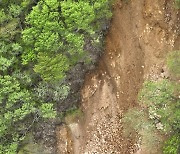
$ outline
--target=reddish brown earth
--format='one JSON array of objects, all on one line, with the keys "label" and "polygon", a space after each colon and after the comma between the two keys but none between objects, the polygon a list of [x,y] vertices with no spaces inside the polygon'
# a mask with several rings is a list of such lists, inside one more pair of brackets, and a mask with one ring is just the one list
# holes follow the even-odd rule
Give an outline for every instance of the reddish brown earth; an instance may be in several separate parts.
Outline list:
[{"label": "reddish brown earth", "polygon": [[[179,34],[179,12],[173,8],[172,0],[134,0],[124,4],[121,0],[117,0],[113,7],[113,16],[110,29],[106,37],[105,52],[101,59],[100,59],[98,67],[94,71],[87,74],[82,92],[82,111],[84,112],[84,116],[83,120],[77,121],[71,124],[68,124],[67,129],[58,129],[58,140],[59,154],[63,153],[86,154],[127,154],[134,153],[149,154],[144,147],[136,144],[136,136],[132,135],[133,139],[124,138],[122,134],[123,130],[123,125],[121,121],[123,114],[130,108],[137,105],[137,96],[144,80],[148,78],[155,79],[161,76],[167,76],[165,64],[165,58],[168,52],[178,48],[180,43]],[[67,132],[70,132],[69,136]],[[65,147],[63,152],[63,147]]]}]

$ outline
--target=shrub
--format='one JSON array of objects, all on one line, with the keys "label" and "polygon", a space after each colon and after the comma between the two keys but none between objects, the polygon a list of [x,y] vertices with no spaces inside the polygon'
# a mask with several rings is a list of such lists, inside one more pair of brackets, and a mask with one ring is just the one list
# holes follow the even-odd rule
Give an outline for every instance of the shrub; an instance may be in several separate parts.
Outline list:
[{"label": "shrub", "polygon": [[131,131],[138,132],[142,130],[142,128],[146,121],[144,112],[143,111],[139,111],[139,109],[133,108],[134,109],[129,109],[127,113],[124,116],[123,120],[122,120],[124,124],[124,135],[127,136],[129,135]]},{"label": "shrub", "polygon": [[[167,80],[162,80],[160,81],[147,81],[144,83],[144,87],[141,91],[139,95],[139,99],[140,105],[144,105],[147,107],[149,114],[149,118],[153,120],[156,125],[157,126],[162,124],[163,125],[163,130],[168,132],[169,131],[176,128],[177,129],[179,129],[178,122],[179,124],[180,112],[179,107],[180,103],[178,98],[174,98],[174,88],[173,83]],[[162,128],[162,127],[160,128],[161,130]]]},{"label": "shrub", "polygon": [[159,145],[160,139],[160,137],[156,134],[156,130],[154,126],[152,121],[150,120],[148,120],[148,118],[147,114],[143,111],[141,109],[141,111],[137,108],[131,108],[133,109],[129,109],[127,113],[124,116],[123,121],[122,119],[124,126],[123,133],[126,137],[130,135],[130,134],[134,134],[136,133],[139,135],[141,144],[146,148],[146,151],[152,151],[150,152],[157,150],[157,145]]},{"label": "shrub", "polygon": [[180,151],[180,134],[177,133],[175,134],[168,139],[165,143],[164,147],[163,148],[163,154],[178,154]]}]

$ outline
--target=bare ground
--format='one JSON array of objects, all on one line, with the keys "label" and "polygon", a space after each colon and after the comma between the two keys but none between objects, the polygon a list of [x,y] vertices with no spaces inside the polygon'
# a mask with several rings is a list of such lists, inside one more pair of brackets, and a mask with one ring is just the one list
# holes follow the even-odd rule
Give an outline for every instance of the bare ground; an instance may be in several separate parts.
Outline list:
[{"label": "bare ground", "polygon": [[[162,76],[166,76],[165,58],[168,52],[178,48],[180,43],[179,40],[179,12],[173,9],[171,0],[136,0],[130,1],[126,4],[121,2],[121,0],[117,0],[113,7],[114,7],[113,16],[110,29],[106,38],[106,43],[105,52],[100,61],[96,70],[86,75],[84,86],[82,90],[82,103],[81,107],[84,113],[84,119],[68,125],[68,130],[71,134],[59,135],[62,129],[58,129],[58,146],[63,148],[62,139],[64,137],[66,148],[64,151],[59,148],[59,154],[63,153],[86,154],[112,154],[128,154],[132,153],[143,154],[149,154],[143,147],[136,144],[136,135],[132,133],[131,140],[122,136],[123,128],[121,121],[124,112],[125,112],[130,108],[137,105],[137,96],[144,80],[148,78],[154,79]],[[69,149],[67,144],[71,145]]]}]

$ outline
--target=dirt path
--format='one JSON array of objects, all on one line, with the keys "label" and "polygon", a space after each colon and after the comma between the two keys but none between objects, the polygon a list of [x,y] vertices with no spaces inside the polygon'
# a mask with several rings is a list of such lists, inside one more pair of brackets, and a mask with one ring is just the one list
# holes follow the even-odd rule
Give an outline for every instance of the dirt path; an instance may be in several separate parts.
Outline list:
[{"label": "dirt path", "polygon": [[[122,134],[123,128],[121,121],[123,114],[128,109],[134,106],[137,106],[137,98],[138,92],[142,85],[144,78],[155,78],[165,72],[164,63],[166,54],[170,51],[173,50],[178,39],[177,32],[174,34],[175,27],[178,16],[177,12],[171,9],[167,9],[168,5],[172,5],[172,3],[165,0],[133,0],[126,4],[122,4],[121,0],[117,0],[117,2],[114,6],[113,17],[110,30],[106,38],[106,46],[104,55],[102,57],[96,70],[91,73],[87,74],[84,86],[82,90],[82,109],[84,113],[84,120],[70,127],[74,144],[73,143],[74,152],[69,152],[76,154],[126,154],[135,153],[139,148],[135,143],[135,135],[134,140],[130,139],[124,138]],[[138,153],[145,154],[144,150],[139,150]],[[170,15],[171,19],[167,19]],[[79,129],[82,132],[79,134]]]}]

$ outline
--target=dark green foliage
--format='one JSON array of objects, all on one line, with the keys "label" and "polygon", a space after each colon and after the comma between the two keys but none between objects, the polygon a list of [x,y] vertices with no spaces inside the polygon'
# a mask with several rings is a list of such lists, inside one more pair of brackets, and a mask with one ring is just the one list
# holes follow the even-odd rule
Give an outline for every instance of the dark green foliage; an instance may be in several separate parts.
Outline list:
[{"label": "dark green foliage", "polygon": [[[19,82],[14,78],[9,76],[6,76],[2,77],[1,75],[0,80],[0,87],[4,87],[0,89],[0,113],[1,111],[0,120],[0,136],[1,140],[0,141],[0,145],[3,147],[0,147],[0,153],[5,153],[9,151],[13,153],[15,153],[16,148],[17,149],[17,143],[12,143],[18,141],[20,140],[20,139],[17,132],[21,130],[16,126],[20,125],[18,123],[19,121],[24,119],[27,115],[35,111],[34,104],[30,92],[24,89],[21,89]],[[13,151],[14,151],[14,152],[11,151],[14,146],[16,147]]]},{"label": "dark green foliage", "polygon": [[[53,108],[53,104],[51,103],[42,103],[38,102],[38,104],[34,101],[32,93],[25,89],[21,88],[21,86],[19,82],[13,77],[7,76],[1,76],[0,79],[0,87],[4,87],[0,89],[0,113],[1,111],[0,120],[0,138],[3,140],[0,140],[0,145],[4,146],[0,148],[0,152],[2,153],[6,153],[5,151],[11,150],[11,146],[9,145],[13,144],[14,145],[15,140],[19,142],[19,141],[23,139],[19,136],[19,132],[20,133],[28,128],[28,125],[27,128],[22,127],[21,121],[23,121],[29,115],[38,111],[39,116],[41,116],[45,118],[54,118],[56,114],[56,113]],[[16,150],[18,149],[13,149]]]}]

